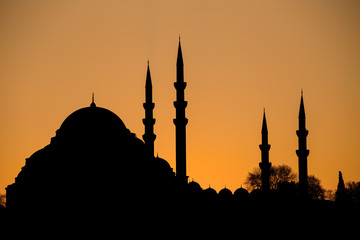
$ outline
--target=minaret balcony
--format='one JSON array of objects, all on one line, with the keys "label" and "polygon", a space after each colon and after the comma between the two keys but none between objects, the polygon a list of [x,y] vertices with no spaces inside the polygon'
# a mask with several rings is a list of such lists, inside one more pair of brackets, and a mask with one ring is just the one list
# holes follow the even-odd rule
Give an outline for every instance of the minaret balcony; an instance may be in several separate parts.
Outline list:
[{"label": "minaret balcony", "polygon": [[149,142],[154,142],[156,138],[156,135],[152,133],[150,134],[145,133],[142,137],[144,138],[142,139],[146,142],[144,143]]},{"label": "minaret balcony", "polygon": [[186,118],[182,118],[184,119],[173,119],[174,124],[177,126],[183,126],[187,125],[188,121],[188,119]]},{"label": "minaret balcony", "polygon": [[186,88],[187,84],[186,82],[174,82],[174,86],[176,90],[184,90]]},{"label": "minaret balcony", "polygon": [[269,162],[260,162],[259,165],[260,169],[263,170],[269,169],[270,170],[272,164]]},{"label": "minaret balcony", "polygon": [[187,101],[179,101],[181,102],[177,101],[174,101],[174,107],[176,108],[180,108],[181,110],[181,108],[185,109],[187,106]]},{"label": "minaret balcony", "polygon": [[308,130],[304,129],[300,129],[302,130],[297,130],[296,133],[298,137],[307,137],[308,135]]},{"label": "minaret balcony", "polygon": [[260,150],[263,151],[269,151],[271,146],[272,145],[266,144],[267,145],[262,144],[260,145],[259,146]]},{"label": "minaret balcony", "polygon": [[305,150],[302,149],[300,150],[301,149],[297,150],[296,151],[297,156],[301,158],[302,157],[307,157],[309,154],[309,150],[305,149]]}]

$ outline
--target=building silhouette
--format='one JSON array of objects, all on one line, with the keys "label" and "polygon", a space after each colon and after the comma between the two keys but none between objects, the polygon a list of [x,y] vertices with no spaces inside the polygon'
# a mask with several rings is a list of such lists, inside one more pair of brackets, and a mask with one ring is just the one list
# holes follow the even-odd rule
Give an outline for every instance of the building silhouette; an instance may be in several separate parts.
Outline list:
[{"label": "building silhouette", "polygon": [[[75,213],[90,213],[98,218],[104,213],[122,217],[166,215],[165,221],[175,218],[179,220],[194,215],[203,219],[207,218],[233,219],[233,216],[246,216],[246,214],[272,214],[291,209],[306,209],[305,214],[320,205],[308,205],[307,192],[307,157],[309,153],[306,144],[307,130],[305,126],[305,113],[302,93],[299,115],[299,128],[296,132],[299,139],[299,149],[295,151],[299,159],[299,191],[296,190],[295,183],[284,183],[275,191],[270,188],[270,168],[268,134],[265,109],[263,114],[262,131],[262,141],[259,146],[261,151],[261,189],[256,189],[250,193],[241,187],[233,192],[225,187],[218,192],[209,186],[205,190],[195,181],[188,182],[186,171],[186,126],[188,121],[185,115],[186,102],[184,95],[186,84],[184,80],[184,67],[180,39],[179,41],[176,68],[176,100],[174,104],[176,115],[174,122],[176,130],[176,174],[166,160],[154,155],[154,142],[156,138],[154,131],[155,120],[153,115],[154,103],[152,97],[152,84],[149,64],[148,62],[145,86],[145,101],[143,105],[145,112],[143,141],[137,138],[117,115],[108,109],[96,106],[93,94],[90,107],[84,107],[72,113],[65,119],[48,145],[32,154],[26,161],[14,182],[6,188],[7,198],[7,209],[16,216],[20,213],[44,213],[53,215],[66,213],[71,216]],[[339,178],[338,197],[343,196],[344,184],[340,172]],[[175,206],[174,214],[168,210]]]},{"label": "building silhouette", "polygon": [[[24,210],[30,209],[63,208],[69,209],[100,206],[117,206],[132,204],[142,200],[145,196],[150,199],[161,198],[166,199],[176,187],[174,183],[174,172],[166,161],[160,158],[156,158],[148,152],[145,144],[127,129],[125,125],[119,117],[109,110],[96,106],[94,100],[89,106],[78,110],[69,115],[56,132],[56,136],[52,138],[50,144],[36,152],[26,160],[25,165],[15,179],[15,182],[7,187],[7,207],[11,209]],[[92,194],[101,189],[101,197],[94,202],[88,201]],[[68,197],[58,197],[63,193]]]}]

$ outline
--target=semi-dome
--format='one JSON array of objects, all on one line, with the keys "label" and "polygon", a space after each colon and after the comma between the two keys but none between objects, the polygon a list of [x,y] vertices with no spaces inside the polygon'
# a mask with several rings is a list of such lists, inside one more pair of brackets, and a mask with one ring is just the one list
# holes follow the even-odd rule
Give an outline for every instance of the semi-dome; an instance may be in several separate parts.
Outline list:
[{"label": "semi-dome", "polygon": [[168,162],[164,159],[157,156],[158,157],[153,158],[155,159],[155,162],[159,168],[159,169],[168,171],[172,171],[172,169]]}]

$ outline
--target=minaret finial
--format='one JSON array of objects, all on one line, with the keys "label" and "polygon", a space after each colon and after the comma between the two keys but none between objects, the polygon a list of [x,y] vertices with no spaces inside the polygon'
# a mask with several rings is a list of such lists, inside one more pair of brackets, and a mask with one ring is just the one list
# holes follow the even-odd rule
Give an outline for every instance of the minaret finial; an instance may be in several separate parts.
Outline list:
[{"label": "minaret finial", "polygon": [[94,91],[92,94],[92,103],[94,103]]}]

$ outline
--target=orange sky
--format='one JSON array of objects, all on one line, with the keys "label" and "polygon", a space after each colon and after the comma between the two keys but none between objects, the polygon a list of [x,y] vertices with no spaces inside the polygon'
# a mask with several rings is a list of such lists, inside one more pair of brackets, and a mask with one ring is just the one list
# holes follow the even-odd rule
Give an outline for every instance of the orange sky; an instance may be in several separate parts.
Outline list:
[{"label": "orange sky", "polygon": [[262,111],[265,106],[269,133],[270,161],[274,164],[289,164],[297,173],[297,140],[296,131],[301,89],[303,89],[307,120],[309,157],[308,172],[318,177],[326,189],[335,189],[338,181],[338,170],[342,170],[345,181],[360,181],[360,123],[360,1],[192,1],[169,1],[49,0],[12,1],[2,0],[0,6],[0,192],[5,194],[5,187],[12,183],[28,157],[37,150],[47,145],[65,118],[75,110],[89,105],[94,91],[97,106],[108,108],[119,116],[130,130],[141,137],[145,129],[141,120],[144,116],[143,104],[147,60],[149,59],[153,83],[155,130],[155,151],[175,168],[175,128],[173,124],[175,92],[174,87],[178,38],[180,33],[184,58],[186,87],[185,98],[189,102],[186,112],[189,123],[187,127],[187,168],[189,179],[194,179],[205,189],[209,184],[218,191],[225,186],[233,191],[244,183],[247,173],[257,166],[260,160],[260,150]]}]

